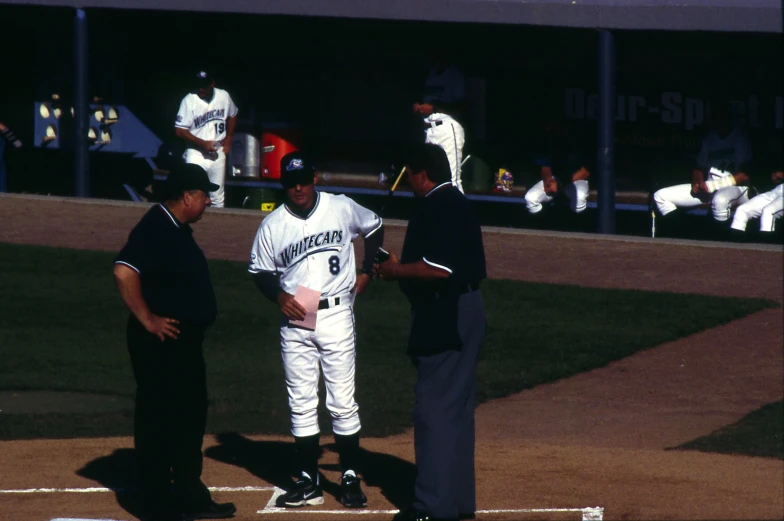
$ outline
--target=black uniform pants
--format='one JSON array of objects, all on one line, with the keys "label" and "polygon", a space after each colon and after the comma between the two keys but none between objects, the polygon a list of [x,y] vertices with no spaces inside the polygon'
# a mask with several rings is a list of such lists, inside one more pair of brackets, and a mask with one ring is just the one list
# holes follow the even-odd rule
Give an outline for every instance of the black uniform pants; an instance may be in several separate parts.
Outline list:
[{"label": "black uniform pants", "polygon": [[456,519],[459,514],[469,514],[476,511],[474,457],[475,441],[474,414],[476,373],[479,353],[485,337],[486,328],[484,304],[479,290],[460,295],[458,303],[458,332],[463,344],[460,351],[451,350],[433,354],[411,357],[418,373],[415,388],[414,431],[417,472],[414,507],[437,518]]},{"label": "black uniform pants", "polygon": [[[178,506],[202,506],[210,500],[210,493],[201,480],[202,466],[202,445],[206,422],[207,405],[206,373],[202,349],[204,330],[180,324],[181,332],[177,340],[168,338],[163,342],[145,330],[135,318],[131,317],[128,323],[127,334],[128,347],[137,387],[135,412],[134,435],[138,475],[143,495],[151,508],[168,508],[174,500]],[[174,498],[170,495],[174,484]]]}]

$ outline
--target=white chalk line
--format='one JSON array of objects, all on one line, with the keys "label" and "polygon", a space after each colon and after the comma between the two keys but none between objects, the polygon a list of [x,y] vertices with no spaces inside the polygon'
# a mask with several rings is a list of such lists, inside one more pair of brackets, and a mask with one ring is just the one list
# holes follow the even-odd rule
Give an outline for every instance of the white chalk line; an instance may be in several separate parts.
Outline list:
[{"label": "white chalk line", "polygon": [[[476,514],[523,513],[560,513],[579,512],[583,514],[582,521],[601,521],[603,517],[604,507],[587,507],[583,508],[546,508],[524,509],[495,509],[477,510]],[[243,486],[245,487],[208,487],[211,492],[254,492],[273,491],[272,495],[264,509],[257,511],[258,514],[274,514],[286,512],[290,513],[291,509],[276,507],[275,502],[285,491],[277,487]],[[84,487],[80,488],[42,488],[20,489],[0,489],[0,494],[25,494],[48,493],[100,493],[124,491],[129,489],[119,488],[93,487]],[[400,510],[384,510],[348,509],[346,510],[297,510],[297,514],[344,515],[396,514]]]},{"label": "white chalk line", "polygon": [[[0,494],[25,494],[48,493],[92,493],[119,492],[134,489],[116,488],[92,487],[85,487],[83,488],[42,488],[20,489],[10,489],[0,490]],[[269,491],[276,490],[277,487],[272,487],[247,486],[243,487],[207,487],[211,492],[246,492]]]},{"label": "white chalk line", "polygon": [[[522,513],[584,513],[603,513],[603,507],[589,508],[551,508],[517,509],[488,509],[475,511],[476,514]],[[380,514],[396,514],[400,511],[396,509],[382,510],[372,510],[362,509],[330,510],[296,510],[297,514],[333,515],[357,515]],[[272,506],[269,505],[262,510],[257,511],[258,514],[273,514],[286,512],[291,513],[293,509]]]},{"label": "white chalk line", "polygon": [[[583,508],[544,508],[522,509],[495,509],[477,510],[475,514],[532,513],[582,513],[582,521],[602,521],[604,511],[603,507],[587,507]],[[329,510],[303,510],[297,509],[297,514],[332,515],[367,515],[390,514],[397,514],[400,510],[373,510],[363,509]],[[275,491],[263,510],[257,510],[257,514],[268,514],[291,513],[293,509],[279,507],[275,506],[276,499],[285,493],[285,491],[275,486]]]}]

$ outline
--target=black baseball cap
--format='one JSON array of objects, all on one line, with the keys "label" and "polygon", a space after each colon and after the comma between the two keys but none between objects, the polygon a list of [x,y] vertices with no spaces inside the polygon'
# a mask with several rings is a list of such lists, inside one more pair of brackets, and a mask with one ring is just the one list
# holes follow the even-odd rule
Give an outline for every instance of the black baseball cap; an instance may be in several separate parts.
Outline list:
[{"label": "black baseball cap", "polygon": [[280,177],[280,183],[285,188],[292,188],[298,184],[304,186],[314,183],[315,170],[314,165],[302,152],[296,151],[285,155],[281,160],[280,167],[281,176]]},{"label": "black baseball cap", "polygon": [[206,193],[213,192],[219,189],[220,185],[210,182],[209,178],[205,170],[199,165],[187,163],[183,163],[174,167],[169,174],[166,181],[166,189],[168,194],[175,196],[180,194],[186,191],[198,189]]}]

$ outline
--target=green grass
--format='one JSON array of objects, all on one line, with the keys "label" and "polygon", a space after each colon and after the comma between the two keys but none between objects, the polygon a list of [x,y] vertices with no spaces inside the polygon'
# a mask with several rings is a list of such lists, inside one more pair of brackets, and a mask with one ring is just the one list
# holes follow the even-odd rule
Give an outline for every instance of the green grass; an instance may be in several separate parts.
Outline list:
[{"label": "green grass", "polygon": [[[488,316],[488,335],[479,366],[478,399],[484,401],[601,366],[647,348],[724,323],[775,304],[764,300],[599,289],[493,280],[482,285]],[[125,344],[124,330],[127,313],[113,285],[111,253],[0,244],[0,389],[49,389],[133,396],[134,384]],[[211,432],[288,433],[288,411],[279,350],[278,310],[254,288],[243,262],[213,261],[209,262],[218,298],[219,316],[205,343],[211,401],[208,428]],[[408,318],[407,304],[395,284],[374,283],[358,304],[356,314],[358,344],[357,393],[365,435],[387,435],[411,426],[414,372],[405,354]],[[130,435],[133,414],[127,413],[0,415],[0,439],[23,437],[58,437]],[[329,432],[327,414],[322,414],[324,432]]]},{"label": "green grass", "polygon": [[784,459],[784,402],[780,401],[768,404],[746,416],[736,423],[722,428],[708,435],[676,447],[679,450],[695,450],[705,452],[712,452]]}]

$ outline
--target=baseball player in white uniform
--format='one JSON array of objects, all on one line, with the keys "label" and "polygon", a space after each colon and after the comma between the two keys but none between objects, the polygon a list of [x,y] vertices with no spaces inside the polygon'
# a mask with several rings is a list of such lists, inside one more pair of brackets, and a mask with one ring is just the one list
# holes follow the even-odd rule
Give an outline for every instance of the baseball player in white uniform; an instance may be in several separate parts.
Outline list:
[{"label": "baseball player in white uniform", "polygon": [[[281,183],[286,193],[286,202],[263,220],[252,245],[249,269],[259,290],[279,306],[283,315],[280,330],[281,347],[291,418],[291,430],[295,439],[300,477],[292,489],[277,499],[277,506],[288,507],[322,504],[324,500],[318,472],[319,428],[317,415],[319,367],[323,373],[326,390],[326,405],[330,413],[342,472],[340,502],[349,509],[368,505],[357,475],[360,421],[355,397],[355,354],[356,342],[353,307],[355,297],[369,285],[375,252],[383,243],[383,226],[379,216],[345,196],[315,192],[315,168],[301,152],[293,152],[281,158]],[[300,285],[320,293],[315,328],[311,330],[291,323],[305,318],[306,310],[296,298]],[[352,239],[364,237],[365,256],[361,274],[357,276]]]},{"label": "baseball player in white uniform", "polygon": [[227,91],[215,87],[215,80],[206,72],[200,71],[195,78],[196,88],[182,99],[175,123],[175,132],[178,137],[186,142],[188,146],[183,155],[184,162],[197,164],[205,169],[211,182],[220,186],[218,190],[209,194],[213,207],[223,207],[225,196],[226,156],[230,148],[236,125],[237,108]]},{"label": "baseball player in white uniform", "polygon": [[765,232],[771,232],[775,231],[775,221],[781,218],[784,213],[784,172],[778,171],[771,174],[771,179],[776,186],[771,190],[760,194],[739,206],[736,210],[735,215],[731,224],[731,228],[742,232],[746,230],[747,223],[751,219],[756,218],[760,218],[760,231]]},{"label": "baseball player in white uniform", "polygon": [[424,118],[425,130],[425,143],[435,144],[444,150],[449,161],[452,177],[452,184],[462,192],[461,166],[465,141],[465,132],[463,127],[456,119],[465,101],[465,79],[460,69],[455,66],[436,65],[429,70],[425,85],[425,92],[422,99],[423,103],[414,103],[413,108],[414,112]]},{"label": "baseball player in white uniform", "polygon": [[540,153],[546,154],[536,158],[536,163],[540,170],[541,179],[527,190],[525,196],[526,208],[530,214],[539,214],[543,209],[544,205],[553,202],[559,193],[565,195],[569,202],[570,209],[576,213],[581,213],[586,209],[589,192],[589,181],[590,173],[577,151],[578,147],[571,142],[564,126],[555,120],[549,120],[543,125],[542,141]]},{"label": "baseball player in white uniform", "polygon": [[730,107],[718,106],[713,118],[715,129],[703,139],[697,159],[697,166],[692,175],[692,183],[666,187],[655,192],[653,198],[659,213],[664,216],[679,208],[699,206],[710,201],[714,219],[719,222],[726,222],[730,217],[733,208],[748,201],[748,186],[742,186],[749,182],[749,178],[742,170],[751,161],[752,153],[749,137],[743,129],[732,125]]}]

